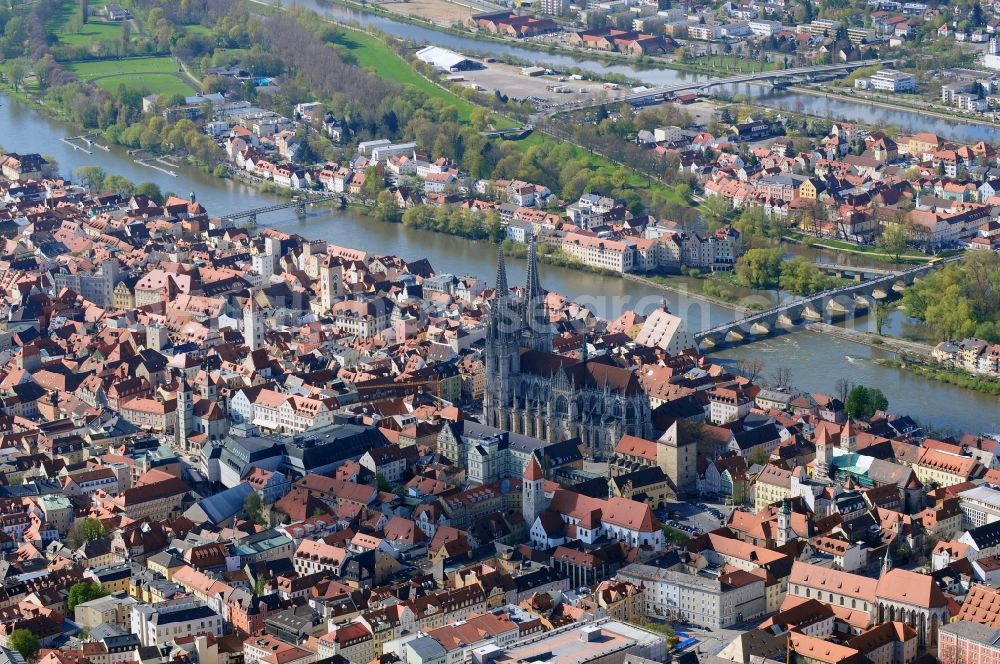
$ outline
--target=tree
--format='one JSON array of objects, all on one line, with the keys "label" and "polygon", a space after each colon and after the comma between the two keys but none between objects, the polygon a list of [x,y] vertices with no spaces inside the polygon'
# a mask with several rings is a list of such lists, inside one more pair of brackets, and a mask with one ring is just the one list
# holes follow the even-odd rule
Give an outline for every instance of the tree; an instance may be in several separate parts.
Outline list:
[{"label": "tree", "polygon": [[39,639],[28,629],[20,628],[13,631],[9,636],[7,645],[21,654],[26,659],[30,659],[39,651],[40,647]]},{"label": "tree", "polygon": [[138,185],[135,190],[135,193],[139,195],[144,195],[158,205],[161,205],[165,200],[160,188],[156,183],[150,182],[143,182]]},{"label": "tree", "polygon": [[392,487],[387,478],[381,473],[376,473],[374,477],[377,487],[379,491],[388,493],[392,491]]},{"label": "tree", "polygon": [[740,358],[735,364],[735,373],[746,378],[751,383],[755,382],[762,374],[765,365],[764,361],[759,358]]},{"label": "tree", "polygon": [[381,190],[376,197],[376,206],[373,211],[374,216],[381,221],[396,223],[401,220],[402,214],[391,192],[387,190]]},{"label": "tree", "polygon": [[1000,254],[993,252],[970,252],[959,262],[947,265],[930,273],[904,291],[903,300],[907,315],[923,320],[933,329],[937,340],[958,339],[970,336],[976,336],[992,343],[1000,343]]},{"label": "tree", "polygon": [[68,611],[72,614],[77,605],[106,596],[110,593],[101,584],[88,581],[82,581],[71,586],[67,598],[67,605]]},{"label": "tree", "polygon": [[834,389],[835,396],[842,404],[846,403],[847,397],[853,385],[845,378],[842,377],[836,381]]},{"label": "tree", "polygon": [[763,466],[768,464],[770,460],[770,455],[762,449],[756,447],[748,456],[747,461],[750,466],[757,465]]},{"label": "tree", "polygon": [[8,81],[13,87],[15,92],[17,92],[27,73],[27,66],[22,58],[16,58],[8,61],[5,68],[5,74]]},{"label": "tree", "polygon": [[834,284],[834,280],[823,273],[818,267],[805,257],[799,256],[782,263],[780,269],[779,285],[782,289],[797,295],[810,295],[831,288]]},{"label": "tree", "polygon": [[365,179],[361,188],[361,194],[365,200],[374,201],[379,193],[384,187],[384,179],[377,167],[367,167],[364,173]]},{"label": "tree", "polygon": [[256,524],[263,525],[265,522],[261,497],[255,490],[247,495],[243,505],[245,514],[249,520]]},{"label": "tree", "polygon": [[84,519],[75,521],[70,528],[68,535],[68,540],[73,548],[77,548],[86,542],[104,538],[108,534],[105,526],[100,520],[88,517]]},{"label": "tree", "polygon": [[124,56],[128,53],[131,36],[130,35],[130,22],[126,20],[121,22],[120,31],[120,46],[121,52]]},{"label": "tree", "polygon": [[728,200],[722,196],[709,196],[700,207],[701,214],[709,230],[713,231],[725,225],[733,209]]},{"label": "tree", "polygon": [[876,332],[879,336],[883,336],[883,328],[889,317],[890,309],[886,304],[881,301],[876,299],[874,302],[874,313],[876,328]]},{"label": "tree", "polygon": [[779,280],[783,255],[780,249],[753,248],[747,251],[737,262],[735,266],[736,275],[743,284],[752,288],[769,288],[777,285]]},{"label": "tree", "polygon": [[113,174],[106,176],[102,185],[103,190],[118,194],[123,197],[130,197],[135,191],[135,184],[123,176]]},{"label": "tree", "polygon": [[849,418],[856,420],[869,420],[878,410],[886,410],[888,406],[888,401],[883,392],[877,388],[871,388],[861,385],[857,385],[848,394],[845,403],[845,411]]},{"label": "tree", "polygon": [[907,249],[908,234],[906,226],[902,223],[894,223],[885,227],[878,239],[877,243],[879,248],[884,252],[892,257],[895,264],[899,264],[901,256]]},{"label": "tree", "polygon": [[93,192],[98,192],[101,188],[107,176],[106,172],[102,168],[95,166],[84,166],[74,170],[73,175],[89,190]]},{"label": "tree", "polygon": [[790,387],[791,385],[791,371],[789,367],[779,366],[772,372],[771,379],[773,386],[780,389]]}]

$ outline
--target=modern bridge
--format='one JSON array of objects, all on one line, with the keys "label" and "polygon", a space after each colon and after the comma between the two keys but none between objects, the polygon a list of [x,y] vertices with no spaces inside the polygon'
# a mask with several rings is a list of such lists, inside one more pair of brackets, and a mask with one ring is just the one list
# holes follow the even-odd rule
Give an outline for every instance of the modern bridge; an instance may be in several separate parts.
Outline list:
[{"label": "modern bridge", "polygon": [[826,73],[845,72],[864,67],[890,63],[891,60],[874,59],[840,64],[820,65],[753,73],[699,81],[691,81],[652,88],[628,94],[614,99],[594,100],[587,100],[558,107],[550,111],[550,115],[600,106],[604,104],[626,102],[637,105],[666,101],[668,97],[677,93],[695,90],[702,91],[718,86],[760,81],[772,81],[785,78]]}]

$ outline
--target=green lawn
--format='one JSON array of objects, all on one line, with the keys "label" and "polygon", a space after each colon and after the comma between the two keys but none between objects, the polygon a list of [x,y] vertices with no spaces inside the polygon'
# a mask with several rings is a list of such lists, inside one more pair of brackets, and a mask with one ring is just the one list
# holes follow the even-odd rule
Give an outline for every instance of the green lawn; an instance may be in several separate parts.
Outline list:
[{"label": "green lawn", "polygon": [[662,528],[667,542],[682,545],[690,539],[690,536],[685,532],[667,525],[663,525]]},{"label": "green lawn", "polygon": [[[879,246],[860,245],[827,238],[816,238],[800,232],[792,231],[786,234],[791,238],[808,245],[863,254],[870,254],[877,257],[889,258]],[[901,259],[914,259],[918,262],[925,262],[932,257],[924,253],[912,250],[908,250],[902,254]]]},{"label": "green lawn", "polygon": [[[630,188],[640,190],[659,191],[663,192],[667,199],[683,205],[684,200],[679,196],[674,188],[667,186],[655,180],[651,182],[643,175],[629,168],[629,175],[627,183]],[[536,131],[518,142],[528,147],[535,146],[553,148],[562,141],[545,133]],[[577,147],[576,152],[576,157],[585,157],[590,165],[596,168],[618,169],[617,165],[600,155],[594,154]]]},{"label": "green lawn", "polygon": [[192,35],[207,36],[211,36],[213,33],[212,29],[199,24],[189,24],[181,26],[181,27],[185,32]]},{"label": "green lawn", "polygon": [[157,57],[79,62],[71,63],[67,66],[79,79],[92,82],[96,85],[107,90],[116,90],[123,82],[127,87],[137,90],[147,90],[154,94],[171,95],[175,94],[186,95],[194,94],[195,90],[178,74],[176,65],[172,58],[165,56]]},{"label": "green lawn", "polygon": [[455,106],[460,121],[468,121],[475,106],[470,102],[439,86],[420,75],[405,61],[375,37],[353,30],[345,30],[338,42],[356,61],[359,66],[374,69],[378,77],[403,85],[412,85],[429,96],[439,98]]},{"label": "green lawn", "polygon": [[763,63],[756,61],[751,62],[744,57],[743,58],[733,55],[687,57],[681,65],[690,67],[707,69],[732,75],[738,72],[741,67],[744,72],[752,71],[757,72],[775,70],[778,66],[776,62]]},{"label": "green lawn", "polygon": [[121,31],[120,23],[105,22],[92,16],[80,31],[68,31],[69,24],[79,11],[78,4],[74,2],[63,3],[59,13],[45,27],[64,44],[78,46],[85,46],[98,41],[116,41],[120,39]]}]

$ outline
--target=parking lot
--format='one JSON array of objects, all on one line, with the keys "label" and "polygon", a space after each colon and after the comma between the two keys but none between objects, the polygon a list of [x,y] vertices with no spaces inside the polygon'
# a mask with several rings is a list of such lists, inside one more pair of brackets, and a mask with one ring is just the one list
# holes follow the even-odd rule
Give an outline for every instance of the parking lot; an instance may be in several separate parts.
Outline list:
[{"label": "parking lot", "polygon": [[[606,91],[601,82],[578,80],[573,80],[568,77],[555,75],[528,76],[520,72],[522,67],[498,62],[485,63],[485,68],[457,73],[466,83],[480,86],[481,90],[490,93],[497,90],[513,99],[534,99],[537,105],[545,108],[591,100],[609,98],[620,94],[624,94],[624,90]],[[568,92],[556,92],[553,88],[568,90]]]},{"label": "parking lot", "polygon": [[657,510],[657,516],[664,524],[685,532],[691,536],[696,536],[716,529],[725,524],[734,507],[717,503],[693,501],[689,502],[673,503],[666,508]]}]

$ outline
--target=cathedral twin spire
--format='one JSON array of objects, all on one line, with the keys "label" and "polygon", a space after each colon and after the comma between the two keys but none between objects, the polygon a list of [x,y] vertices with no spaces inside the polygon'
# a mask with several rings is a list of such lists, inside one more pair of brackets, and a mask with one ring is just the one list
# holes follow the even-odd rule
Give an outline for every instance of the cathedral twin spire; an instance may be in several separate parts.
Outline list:
[{"label": "cathedral twin spire", "polygon": [[[519,304],[519,317],[518,326],[520,330],[522,346],[542,352],[552,352],[552,337],[551,326],[545,302],[546,292],[541,285],[538,271],[536,238],[533,234],[529,241],[527,273],[523,297]],[[498,249],[496,292],[493,309],[496,316],[504,315],[504,305],[508,305],[510,296],[504,256],[502,249]],[[498,324],[506,322],[495,319]]]}]

